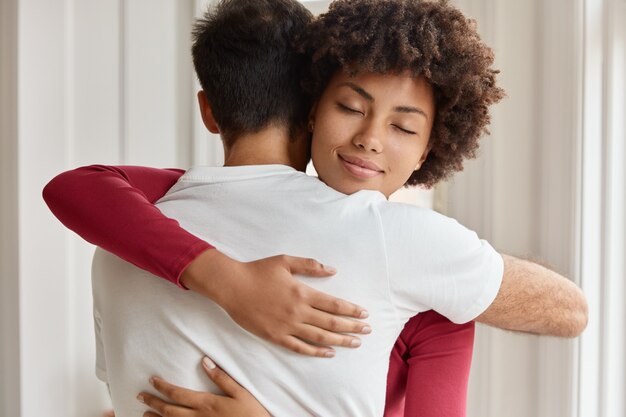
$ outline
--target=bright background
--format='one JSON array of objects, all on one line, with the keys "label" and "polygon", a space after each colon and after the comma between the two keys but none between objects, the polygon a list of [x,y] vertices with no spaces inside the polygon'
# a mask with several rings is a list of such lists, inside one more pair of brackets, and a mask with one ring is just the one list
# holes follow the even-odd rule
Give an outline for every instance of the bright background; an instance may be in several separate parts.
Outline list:
[{"label": "bright background", "polygon": [[[626,415],[626,314],[625,310],[626,192],[626,0],[456,0],[456,4],[477,20],[483,37],[494,48],[508,98],[495,109],[491,137],[485,139],[479,159],[468,164],[465,171],[432,193],[406,192],[401,198],[432,205],[479,232],[501,251],[544,261],[583,286],[590,303],[590,324],[580,340],[561,340],[515,334],[479,327],[470,393],[469,417],[622,417]],[[200,125],[193,98],[197,89],[189,58],[189,31],[192,20],[209,2],[200,0],[0,0],[0,415],[8,417],[96,417],[108,404],[105,390],[95,377],[89,270],[92,247],[64,229],[47,210],[40,196],[43,185],[60,171],[92,163],[188,167],[193,164],[220,164],[221,144]],[[323,10],[327,1],[305,2],[316,11]]]}]

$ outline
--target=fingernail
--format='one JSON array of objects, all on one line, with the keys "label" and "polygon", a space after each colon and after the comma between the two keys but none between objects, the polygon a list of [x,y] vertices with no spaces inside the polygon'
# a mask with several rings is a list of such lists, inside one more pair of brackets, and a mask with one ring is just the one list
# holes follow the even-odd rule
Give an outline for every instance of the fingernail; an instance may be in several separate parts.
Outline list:
[{"label": "fingernail", "polygon": [[150,384],[153,385],[155,384],[156,380],[154,376],[151,376],[149,379]]},{"label": "fingernail", "polygon": [[366,334],[367,334],[371,333],[372,329],[370,326],[364,326],[361,331],[361,333]]},{"label": "fingernail", "polygon": [[138,401],[145,404],[145,400],[142,394],[138,394],[136,398],[137,398]]},{"label": "fingernail", "polygon": [[325,265],[323,265],[323,269],[330,273],[334,273],[333,274],[337,272],[335,268],[331,266]]},{"label": "fingernail", "polygon": [[351,346],[354,347],[359,347],[361,345],[361,341],[358,339],[352,339],[350,343]]},{"label": "fingernail", "polygon": [[216,368],[216,364],[209,358],[208,357],[204,357],[202,361],[204,365],[207,369],[212,370]]},{"label": "fingernail", "polygon": [[368,311],[364,310],[363,309],[360,313],[359,319],[360,318],[368,318],[369,316],[369,315]]},{"label": "fingernail", "polygon": [[324,354],[325,357],[330,358],[334,357],[335,356],[335,352],[333,351],[326,351]]}]

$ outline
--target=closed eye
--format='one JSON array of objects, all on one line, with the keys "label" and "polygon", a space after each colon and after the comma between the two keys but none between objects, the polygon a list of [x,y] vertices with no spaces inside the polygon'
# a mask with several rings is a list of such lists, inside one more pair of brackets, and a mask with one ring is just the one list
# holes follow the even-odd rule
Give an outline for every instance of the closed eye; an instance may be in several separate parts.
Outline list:
[{"label": "closed eye", "polygon": [[407,134],[411,134],[412,135],[416,134],[416,132],[405,129],[397,125],[391,125],[403,133]]},{"label": "closed eye", "polygon": [[364,113],[360,111],[353,108],[347,106],[339,102],[337,102],[337,106],[343,111],[347,113],[350,113],[363,115]]}]

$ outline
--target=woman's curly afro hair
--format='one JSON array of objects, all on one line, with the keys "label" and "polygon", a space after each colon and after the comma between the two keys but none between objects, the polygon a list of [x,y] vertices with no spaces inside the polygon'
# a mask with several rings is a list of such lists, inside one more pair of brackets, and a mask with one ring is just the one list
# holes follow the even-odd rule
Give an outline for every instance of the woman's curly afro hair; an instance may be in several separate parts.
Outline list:
[{"label": "woman's curly afro hair", "polygon": [[303,89],[315,100],[319,98],[333,75],[341,68],[351,74],[362,72],[387,73],[401,73],[407,71],[416,76],[424,76],[434,88],[436,114],[429,144],[431,150],[421,169],[413,173],[406,184],[429,187],[463,169],[463,159],[475,157],[481,135],[488,132],[487,127],[490,122],[489,106],[499,101],[504,95],[504,91],[495,85],[497,70],[492,69],[494,57],[491,49],[482,42],[476,30],[475,22],[467,18],[446,0],[434,1],[406,0],[334,0],[327,13],[321,15],[311,23],[298,43],[300,50],[310,56],[311,66],[303,78]]}]

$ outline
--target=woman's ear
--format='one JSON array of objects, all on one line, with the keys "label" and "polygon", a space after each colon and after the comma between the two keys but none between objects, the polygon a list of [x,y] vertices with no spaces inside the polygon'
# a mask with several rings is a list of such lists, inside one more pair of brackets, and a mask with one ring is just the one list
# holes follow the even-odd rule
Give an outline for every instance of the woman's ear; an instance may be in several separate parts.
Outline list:
[{"label": "woman's ear", "polygon": [[213,115],[212,109],[210,104],[203,90],[200,90],[197,94],[198,101],[201,115],[203,122],[205,126],[211,133],[217,134],[221,133]]},{"label": "woman's ear", "polygon": [[422,155],[417,164],[415,170],[416,171],[420,169],[427,157],[431,149],[431,145],[429,144]]}]

